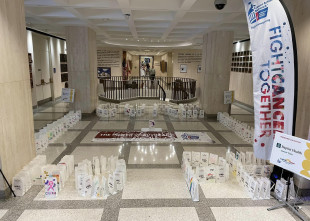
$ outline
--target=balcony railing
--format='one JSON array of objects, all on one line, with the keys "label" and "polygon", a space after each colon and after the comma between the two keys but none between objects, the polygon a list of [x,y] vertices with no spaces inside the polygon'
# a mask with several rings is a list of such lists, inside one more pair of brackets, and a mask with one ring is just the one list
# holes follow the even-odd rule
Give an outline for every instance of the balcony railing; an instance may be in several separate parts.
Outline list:
[{"label": "balcony railing", "polygon": [[153,78],[147,77],[131,77],[127,80],[123,80],[121,76],[117,76],[106,79],[100,79],[100,88],[102,84],[103,89],[99,96],[102,99],[114,101],[122,101],[132,99],[146,98],[153,99],[165,100],[167,98],[173,102],[179,103],[189,101],[196,98],[196,80],[187,78],[169,77],[157,77]]}]

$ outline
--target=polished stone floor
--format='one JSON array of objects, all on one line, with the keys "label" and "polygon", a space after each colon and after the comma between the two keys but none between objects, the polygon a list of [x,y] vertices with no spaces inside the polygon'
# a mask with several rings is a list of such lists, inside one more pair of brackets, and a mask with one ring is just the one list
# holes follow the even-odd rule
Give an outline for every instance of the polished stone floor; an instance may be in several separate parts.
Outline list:
[{"label": "polished stone floor", "polygon": [[[122,113],[118,113],[114,120],[100,119],[94,114],[85,118],[54,143],[50,145],[45,152],[48,163],[57,163],[65,155],[70,154],[74,155],[76,164],[84,159],[90,159],[94,156],[106,155],[105,156],[117,155],[127,162],[127,182],[123,190],[105,200],[101,199],[94,200],[78,196],[74,187],[74,177],[71,177],[57,199],[49,200],[45,199],[43,193],[43,186],[34,186],[22,197],[0,201],[0,220],[37,221],[73,220],[72,221],[96,220],[143,221],[147,220],[156,221],[205,221],[214,220],[223,221],[234,220],[238,221],[265,220],[299,220],[296,216],[286,209],[281,209],[268,212],[266,208],[278,204],[275,199],[254,201],[249,198],[245,192],[234,180],[224,183],[205,183],[200,185],[200,202],[192,202],[180,167],[182,151],[205,151],[224,157],[227,151],[248,151],[252,149],[252,145],[243,141],[231,131],[220,124],[214,119],[202,119],[182,121],[162,115],[155,118],[156,126],[168,131],[205,131],[215,142],[214,144],[182,143],[177,142],[171,143],[154,143],[154,149],[152,143],[123,142],[105,143],[92,143],[91,141],[98,131],[103,130],[131,131],[140,129],[148,126],[148,120],[153,118],[150,114],[134,119],[130,119]],[[61,117],[69,111],[68,105],[60,102],[55,104],[47,104],[36,110],[34,114],[34,123],[36,131]],[[232,105],[232,114],[248,124],[253,124],[253,113],[250,109],[237,105]],[[145,103],[150,111],[154,101],[140,100],[129,103]],[[303,215],[310,215],[310,209],[306,205],[302,211]],[[154,155],[147,154],[152,148],[158,154]]]}]

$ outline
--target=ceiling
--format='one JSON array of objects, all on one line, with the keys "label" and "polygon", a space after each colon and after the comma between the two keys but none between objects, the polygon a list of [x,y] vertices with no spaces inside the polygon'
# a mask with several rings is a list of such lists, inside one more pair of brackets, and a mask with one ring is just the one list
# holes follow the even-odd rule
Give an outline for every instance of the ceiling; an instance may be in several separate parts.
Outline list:
[{"label": "ceiling", "polygon": [[153,50],[184,47],[187,48],[201,48],[203,34],[213,30],[230,30],[234,31],[234,40],[242,40],[250,37],[247,26],[245,12],[242,0],[228,0],[226,7],[220,11],[215,9],[214,4],[214,0],[24,0],[26,15],[26,22],[27,26],[51,34],[65,38],[65,26],[88,26],[97,32],[97,46],[112,46],[126,48],[135,50],[140,48]]}]

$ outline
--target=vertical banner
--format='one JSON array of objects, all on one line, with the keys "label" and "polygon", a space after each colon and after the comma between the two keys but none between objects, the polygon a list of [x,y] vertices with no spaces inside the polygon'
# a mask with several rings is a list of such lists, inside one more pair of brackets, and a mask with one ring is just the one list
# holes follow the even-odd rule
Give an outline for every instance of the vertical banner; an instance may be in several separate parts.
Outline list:
[{"label": "vertical banner", "polygon": [[257,158],[269,160],[273,144],[273,140],[276,132],[285,133],[290,135],[294,134],[295,116],[297,97],[297,61],[295,37],[293,27],[288,13],[284,5],[281,0],[243,0],[245,5],[251,42],[251,47],[253,59],[253,88],[254,98],[255,120],[254,153]]}]

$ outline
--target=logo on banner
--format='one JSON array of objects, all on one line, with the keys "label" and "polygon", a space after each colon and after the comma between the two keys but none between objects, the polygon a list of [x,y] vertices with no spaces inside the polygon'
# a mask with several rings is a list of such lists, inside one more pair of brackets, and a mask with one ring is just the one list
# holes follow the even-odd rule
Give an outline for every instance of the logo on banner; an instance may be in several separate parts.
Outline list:
[{"label": "logo on banner", "polygon": [[191,135],[187,133],[185,133],[180,136],[184,139],[182,140],[199,140],[199,136],[197,135]]},{"label": "logo on banner", "polygon": [[253,24],[262,19],[267,17],[268,13],[268,5],[265,3],[258,5],[253,5],[250,1],[249,3],[250,7],[248,11],[248,17],[251,24]]},{"label": "logo on banner", "polygon": [[280,158],[276,161],[280,164],[282,162],[286,163],[287,164],[291,165],[296,164],[289,159],[286,159]]}]

